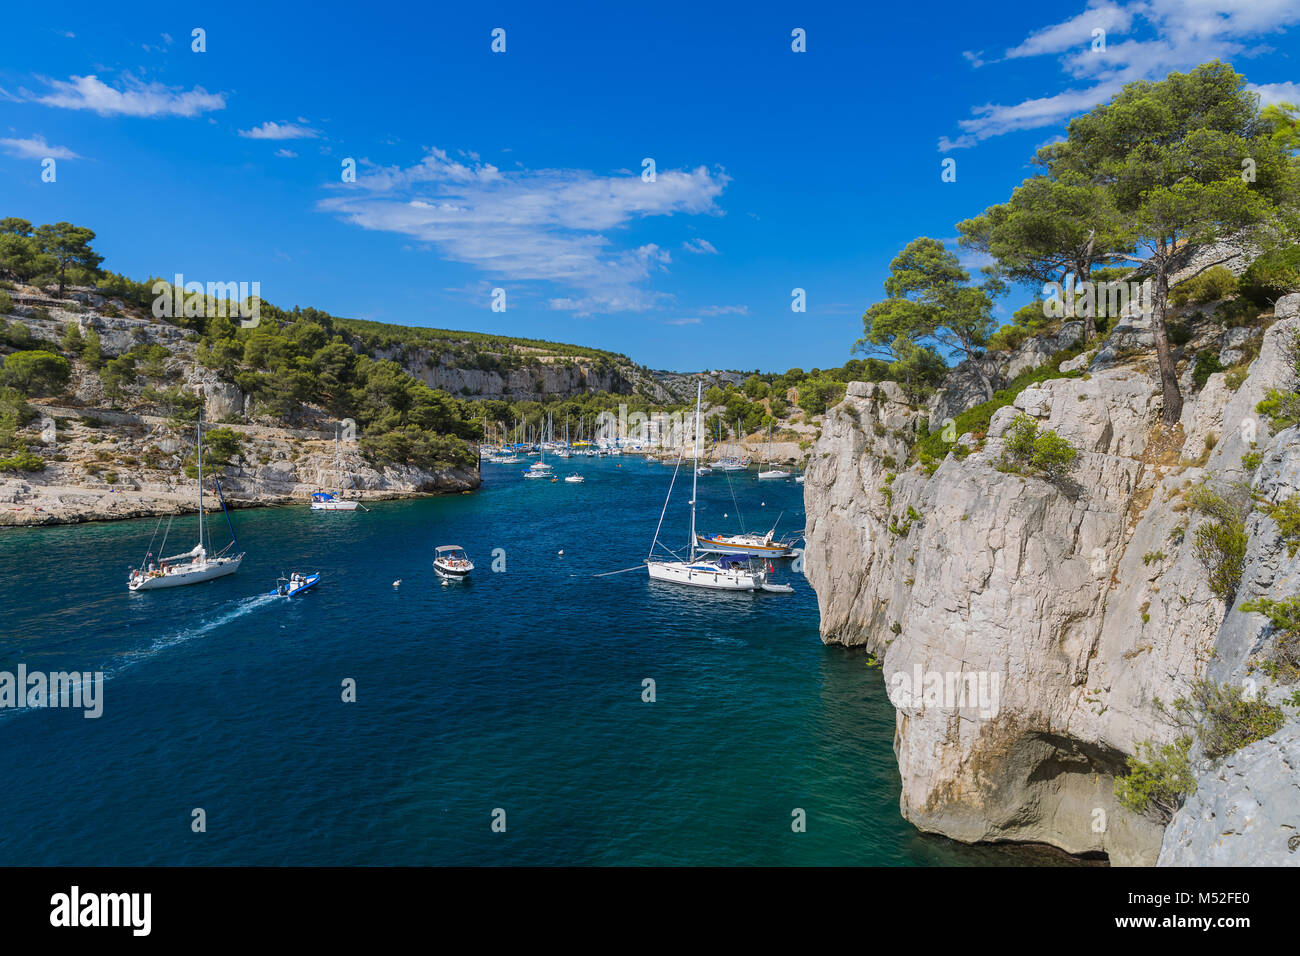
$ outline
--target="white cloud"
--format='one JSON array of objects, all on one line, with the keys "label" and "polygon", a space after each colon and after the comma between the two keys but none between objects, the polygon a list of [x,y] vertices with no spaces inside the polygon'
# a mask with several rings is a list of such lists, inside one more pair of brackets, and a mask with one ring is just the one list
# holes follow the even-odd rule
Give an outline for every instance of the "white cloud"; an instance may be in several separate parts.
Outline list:
[{"label": "white cloud", "polygon": [[276,157],[287,158],[295,158],[299,155],[295,152],[286,148],[277,149],[274,154]]},{"label": "white cloud", "polygon": [[1039,30],[1033,33],[1017,46],[1006,51],[1005,58],[1010,59],[1063,52],[1090,45],[1093,39],[1093,29],[1103,29],[1108,36],[1112,33],[1126,33],[1131,27],[1135,10],[1110,2],[1090,2],[1083,12],[1063,22]]},{"label": "white cloud", "polygon": [[659,171],[656,182],[646,183],[637,176],[603,176],[579,169],[501,170],[490,163],[452,159],[445,150],[432,149],[414,166],[380,168],[365,162],[356,183],[331,187],[332,193],[318,207],[362,228],[398,233],[425,242],[445,258],[470,265],[497,280],[551,283],[564,291],[548,300],[549,307],[583,314],[647,310],[672,297],[645,289],[648,278],[671,264],[671,253],[654,243],[620,249],[608,234],[644,218],[680,214],[721,214],[715,203],[729,179],[724,172],[705,169]]},{"label": "white cloud", "polygon": [[973,118],[959,121],[958,125],[964,134],[953,141],[945,136],[940,139],[940,152],[970,147],[987,138],[1018,130],[1038,128],[1060,122],[1069,117],[1086,111],[1118,91],[1123,86],[1118,81],[1082,90],[1068,90],[1052,96],[1026,100],[1014,105],[987,104],[972,108]]},{"label": "white cloud", "polygon": [[985,65],[986,61],[982,57],[984,51],[971,51],[967,50],[962,52],[962,56],[970,63],[973,68],[978,68]]},{"label": "white cloud", "polygon": [[37,135],[26,139],[0,139],[0,146],[10,155],[26,159],[42,159],[46,158],[63,159],[80,159],[80,156],[67,147],[47,144],[43,136]]},{"label": "white cloud", "polygon": [[319,137],[320,132],[307,126],[290,123],[277,123],[273,121],[267,121],[260,125],[247,130],[239,130],[238,135],[245,138],[261,140],[281,140],[310,139]]},{"label": "white cloud", "polygon": [[200,87],[187,91],[177,87],[168,87],[156,82],[147,84],[129,77],[124,79],[124,89],[119,90],[109,86],[93,75],[83,77],[73,76],[67,81],[45,80],[52,92],[35,98],[35,102],[58,108],[91,110],[102,116],[123,115],[139,117],[182,116],[190,117],[206,112],[225,108],[225,94],[210,94]]},{"label": "white cloud", "polygon": [[1249,88],[1258,94],[1262,105],[1284,102],[1300,106],[1300,83],[1292,82],[1282,82],[1278,83],[1257,85],[1252,84]]},{"label": "white cloud", "polygon": [[683,247],[686,251],[697,254],[705,254],[718,255],[718,250],[709,242],[701,238],[694,238],[684,242]]},{"label": "white cloud", "polygon": [[[1263,39],[1300,23],[1300,3],[1290,0],[1151,0],[1092,0],[1083,11],[1062,21],[1030,32],[1021,42],[1007,50],[1006,59],[1047,57],[1076,83],[1068,90],[1011,104],[989,103],[972,108],[972,117],[958,123],[962,135],[940,137],[940,152],[970,147],[986,139],[1015,131],[1056,125],[1109,99],[1130,81],[1162,78],[1173,70],[1185,71],[1207,61],[1254,55],[1264,50]],[[1262,98],[1294,92],[1295,83],[1278,83],[1258,87]],[[1106,30],[1105,50],[1093,50],[1093,29]]]},{"label": "white cloud", "polygon": [[710,306],[697,310],[701,315],[708,316],[716,316],[730,314],[748,315],[749,310],[747,305],[729,305],[725,306]]},{"label": "white cloud", "polygon": [[688,318],[682,318],[665,320],[666,324],[681,326],[701,324],[702,319],[697,317],[692,317]]}]

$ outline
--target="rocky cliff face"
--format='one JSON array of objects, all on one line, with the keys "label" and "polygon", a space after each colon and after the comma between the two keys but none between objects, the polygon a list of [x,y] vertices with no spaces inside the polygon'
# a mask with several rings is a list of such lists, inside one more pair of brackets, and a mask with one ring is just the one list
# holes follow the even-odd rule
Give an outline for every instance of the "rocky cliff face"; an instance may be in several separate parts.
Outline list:
[{"label": "rocky cliff face", "polygon": [[[1300,593],[1300,558],[1289,557],[1270,518],[1257,511],[1249,520],[1246,570],[1231,609],[1213,593],[1193,548],[1197,517],[1185,507],[1186,489],[1207,476],[1217,482],[1250,481],[1256,494],[1275,501],[1300,491],[1300,428],[1271,436],[1254,409],[1270,387],[1295,388],[1295,375],[1285,351],[1300,325],[1300,295],[1281,301],[1246,380],[1234,391],[1220,372],[1197,391],[1185,374],[1188,398],[1179,429],[1160,428],[1160,393],[1146,353],[1130,359],[1113,346],[1089,354],[1087,375],[1043,381],[994,414],[986,436],[964,435],[932,476],[919,466],[903,470],[920,416],[893,384],[851,384],[844,402],[829,412],[806,473],[807,577],[818,593],[824,641],[864,646],[879,658],[897,713],[895,746],[902,782],[901,810],[917,827],[963,840],[1045,841],[1075,853],[1103,853],[1119,864],[1251,862],[1266,844],[1277,862],[1300,862],[1286,847],[1300,826],[1295,710],[1281,732],[1213,765],[1198,754],[1199,789],[1166,830],[1163,822],[1120,806],[1113,783],[1141,741],[1169,742],[1177,735],[1164,708],[1200,676],[1231,683],[1250,677],[1251,661],[1270,640],[1266,617],[1241,612],[1240,603],[1262,595],[1279,599]],[[1080,451],[1070,481],[1057,483],[998,470],[1007,428],[1021,411],[1071,441]],[[1227,346],[1223,330],[1209,329],[1184,350]],[[1128,319],[1114,333],[1141,339],[1141,320]],[[1253,469],[1241,459],[1250,451],[1262,452],[1263,464]],[[1295,688],[1268,687],[1269,699],[1281,700]]]},{"label": "rocky cliff face", "polygon": [[[184,477],[183,462],[193,451],[192,428],[179,428],[160,416],[111,409],[98,376],[76,368],[66,406],[29,402],[40,418],[34,423],[45,467],[40,472],[0,472],[0,526],[24,526],[193,512],[197,502],[197,481]],[[163,322],[127,315],[103,316],[104,298],[90,290],[72,289],[65,300],[18,294],[16,313],[37,347],[47,343],[56,347],[69,325],[98,333],[104,358],[116,357],[143,343],[167,347],[166,368],[172,382],[190,393],[204,395],[204,418],[240,434],[241,448],[231,465],[215,470],[228,502],[234,507],[306,503],[312,491],[337,488],[333,420],[316,408],[303,409],[306,428],[275,427],[266,419],[250,424],[250,400],[236,385],[219,381],[215,372],[196,362],[196,334]],[[355,442],[343,442],[339,469],[347,496],[375,500],[438,492],[451,493],[478,488],[481,479],[477,468],[448,468],[432,472],[405,465],[376,466],[361,456]],[[39,305],[49,317],[33,314]]]}]

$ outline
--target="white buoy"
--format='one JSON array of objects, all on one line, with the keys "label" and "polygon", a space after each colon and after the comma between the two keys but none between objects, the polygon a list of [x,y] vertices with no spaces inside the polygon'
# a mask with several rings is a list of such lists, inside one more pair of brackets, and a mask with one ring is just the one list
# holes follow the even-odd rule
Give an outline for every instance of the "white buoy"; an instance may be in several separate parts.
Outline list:
[{"label": "white buoy", "polygon": [[564,553],[563,549],[562,549],[557,552],[558,556],[562,556],[565,554]]},{"label": "white buoy", "polygon": [[441,583],[443,587],[447,587],[449,586],[449,582],[445,579],[443,579]]},{"label": "white buoy", "polygon": [[401,579],[398,579],[393,582],[392,586],[395,588],[399,587],[401,583]]}]

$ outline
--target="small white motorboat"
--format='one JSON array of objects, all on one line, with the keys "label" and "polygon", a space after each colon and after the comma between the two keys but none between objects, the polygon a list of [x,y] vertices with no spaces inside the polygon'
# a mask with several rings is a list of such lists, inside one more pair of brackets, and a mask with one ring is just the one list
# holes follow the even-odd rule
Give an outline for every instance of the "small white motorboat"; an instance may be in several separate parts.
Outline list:
[{"label": "small white motorboat", "polygon": [[445,580],[464,580],[475,567],[464,550],[459,546],[440,546],[435,549],[435,555],[433,566],[436,573]]},{"label": "small white motorboat", "polygon": [[585,482],[585,477],[578,474],[572,474],[563,479],[567,483],[581,483]]}]

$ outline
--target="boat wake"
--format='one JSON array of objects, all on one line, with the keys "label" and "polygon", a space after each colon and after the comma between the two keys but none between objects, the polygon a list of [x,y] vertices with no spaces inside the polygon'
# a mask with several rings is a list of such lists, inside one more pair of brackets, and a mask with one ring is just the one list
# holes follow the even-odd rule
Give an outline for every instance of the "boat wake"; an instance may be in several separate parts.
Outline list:
[{"label": "boat wake", "polygon": [[[234,621],[275,600],[274,595],[260,595],[234,601],[231,606],[193,627],[157,638],[147,647],[126,651],[94,668],[89,673],[100,672],[105,682],[140,664],[152,659],[171,648],[208,634]],[[46,708],[22,706],[0,708],[0,722],[7,717],[31,710],[40,710]],[[28,673],[63,671],[62,667],[31,665]],[[79,676],[72,686],[80,684]]]},{"label": "boat wake", "polygon": [[102,668],[106,679],[153,658],[170,648],[183,644],[212,632],[234,621],[275,600],[276,595],[264,594],[235,600],[231,606],[193,627],[157,638],[147,647],[125,653]]}]

